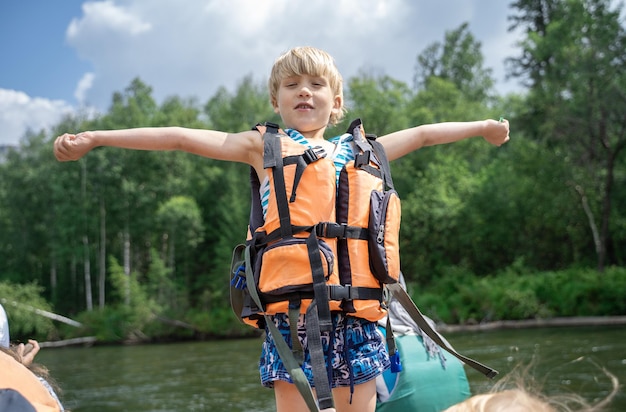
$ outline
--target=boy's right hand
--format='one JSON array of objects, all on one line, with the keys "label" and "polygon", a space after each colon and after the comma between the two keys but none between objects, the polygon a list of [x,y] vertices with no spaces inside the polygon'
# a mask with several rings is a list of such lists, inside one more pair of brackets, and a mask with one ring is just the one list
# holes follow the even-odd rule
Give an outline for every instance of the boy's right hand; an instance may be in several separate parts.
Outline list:
[{"label": "boy's right hand", "polygon": [[93,148],[93,144],[89,136],[89,132],[82,132],[84,133],[72,134],[67,133],[57,137],[54,143],[54,152],[55,156],[58,161],[73,161],[78,160]]}]

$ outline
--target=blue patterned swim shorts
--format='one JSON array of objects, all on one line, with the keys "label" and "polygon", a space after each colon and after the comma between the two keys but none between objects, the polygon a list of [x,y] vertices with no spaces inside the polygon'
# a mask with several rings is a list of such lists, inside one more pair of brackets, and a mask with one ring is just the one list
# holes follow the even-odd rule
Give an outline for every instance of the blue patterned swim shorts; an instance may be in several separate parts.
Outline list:
[{"label": "blue patterned swim shorts", "polygon": [[[329,344],[331,349],[330,358],[330,363],[332,367],[332,387],[348,386],[364,383],[375,378],[382,373],[389,367],[390,363],[383,337],[378,328],[376,323],[362,319],[348,316],[338,313],[332,313],[332,317],[334,328],[333,332],[326,332],[321,335],[325,359],[328,367]],[[271,388],[276,380],[293,383],[280,357],[274,341],[266,327],[266,338],[263,344],[259,370],[263,386]],[[305,324],[305,315],[301,314],[298,320],[298,336],[304,350],[304,361],[302,368],[311,386],[314,386],[313,375],[307,343]],[[288,316],[284,314],[278,314],[273,317],[276,324],[287,344],[291,347],[291,339]]]}]

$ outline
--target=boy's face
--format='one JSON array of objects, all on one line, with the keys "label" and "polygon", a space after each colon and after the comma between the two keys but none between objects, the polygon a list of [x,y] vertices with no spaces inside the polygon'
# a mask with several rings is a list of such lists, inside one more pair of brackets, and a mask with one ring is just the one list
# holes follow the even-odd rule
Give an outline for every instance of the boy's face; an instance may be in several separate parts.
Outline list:
[{"label": "boy's face", "polygon": [[285,127],[295,129],[307,137],[323,137],[323,133],[329,122],[330,114],[340,112],[342,105],[342,97],[334,94],[327,79],[323,77],[304,75],[296,75],[282,79],[279,86],[276,100],[272,102],[276,113],[280,114]]}]

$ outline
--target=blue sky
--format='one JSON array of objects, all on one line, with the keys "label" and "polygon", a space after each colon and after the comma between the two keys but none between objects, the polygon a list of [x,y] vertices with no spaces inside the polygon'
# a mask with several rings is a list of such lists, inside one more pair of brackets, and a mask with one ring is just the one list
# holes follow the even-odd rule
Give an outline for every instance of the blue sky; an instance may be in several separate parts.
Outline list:
[{"label": "blue sky", "polygon": [[307,44],[323,48],[332,54],[346,79],[363,70],[374,70],[411,84],[416,56],[432,43],[443,41],[445,33],[468,21],[473,35],[481,42],[486,66],[493,69],[500,93],[521,90],[514,79],[505,83],[504,59],[520,53],[514,44],[519,37],[508,31],[509,0],[317,0],[305,3],[291,0],[113,0],[95,1],[73,0],[11,0],[0,2],[0,143],[16,145],[27,129],[38,131],[57,123],[62,115],[79,110],[107,112],[113,92],[124,90],[136,76],[153,88],[153,96],[159,101],[168,96],[194,97],[203,105],[221,85],[233,90],[244,76],[252,74],[256,81],[265,82],[274,59],[290,47]]},{"label": "blue sky", "polygon": [[31,96],[43,96],[53,99],[71,99],[74,86],[72,79],[78,77],[90,67],[89,63],[77,58],[75,50],[69,46],[65,40],[65,34],[69,21],[80,16],[83,1],[69,0],[58,1],[40,0],[22,0],[18,1],[4,1],[0,5],[0,56],[4,56],[0,74],[0,87],[23,91]]}]

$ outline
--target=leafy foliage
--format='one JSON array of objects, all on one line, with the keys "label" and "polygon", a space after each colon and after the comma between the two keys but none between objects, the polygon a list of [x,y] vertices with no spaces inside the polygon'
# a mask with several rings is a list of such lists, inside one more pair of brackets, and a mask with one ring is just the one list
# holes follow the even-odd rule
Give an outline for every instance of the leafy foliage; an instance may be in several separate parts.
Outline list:
[{"label": "leafy foliage", "polygon": [[529,137],[542,141],[545,146],[561,151],[570,167],[569,184],[579,193],[581,205],[587,214],[588,225],[593,237],[598,269],[602,271],[607,261],[613,234],[610,230],[617,170],[620,156],[623,160],[626,144],[626,120],[623,115],[626,108],[626,75],[623,69],[626,62],[626,29],[620,19],[621,10],[609,0],[586,0],[580,1],[558,0],[531,1],[519,0],[512,5],[519,12],[513,16],[514,26],[525,29],[527,36],[521,43],[522,56],[508,60],[514,68],[511,74],[527,80],[530,87],[527,110],[520,116],[521,127]]},{"label": "leafy foliage", "polygon": [[486,321],[540,319],[556,317],[623,315],[626,311],[623,293],[626,287],[626,269],[617,267],[609,267],[600,278],[594,269],[569,268],[559,272],[535,272],[531,273],[516,264],[493,276],[479,277],[469,274],[459,267],[455,268],[451,267],[443,277],[433,282],[427,290],[420,289],[411,284],[410,290],[416,303],[429,316],[437,321],[451,324],[476,323]]},{"label": "leafy foliage", "polygon": [[38,315],[35,311],[40,310],[50,312],[51,310],[50,304],[41,297],[42,287],[34,283],[30,283],[18,284],[2,281],[0,283],[0,303],[4,308],[8,318],[10,337],[12,342],[25,342],[28,338],[47,339],[51,338],[54,330],[52,322],[50,318]]}]

